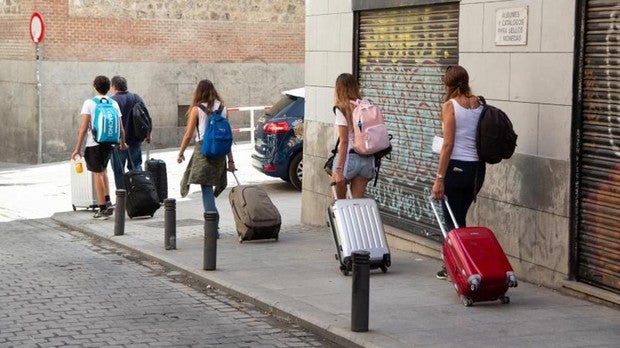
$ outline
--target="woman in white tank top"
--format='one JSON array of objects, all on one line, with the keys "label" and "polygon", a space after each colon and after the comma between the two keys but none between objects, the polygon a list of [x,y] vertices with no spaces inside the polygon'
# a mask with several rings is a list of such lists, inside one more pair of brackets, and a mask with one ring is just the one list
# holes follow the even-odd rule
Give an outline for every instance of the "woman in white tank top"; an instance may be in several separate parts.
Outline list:
[{"label": "woman in white tank top", "polygon": [[[442,106],[441,115],[443,138],[443,145],[440,152],[438,169],[432,190],[434,199],[441,199],[444,195],[448,198],[457,222],[461,228],[466,226],[466,217],[468,210],[482,186],[485,176],[485,162],[479,161],[476,149],[476,132],[479,119],[482,111],[482,107],[477,97],[472,94],[469,84],[469,77],[467,72],[462,66],[450,66],[446,70],[443,80],[446,93],[445,101]],[[437,273],[438,278],[445,279],[447,276],[445,268]],[[445,222],[449,230],[455,228],[449,218]],[[449,216],[445,207],[444,205],[444,216]]]},{"label": "woman in white tank top", "polygon": [[[189,184],[199,184],[201,187],[204,212],[218,212],[214,198],[225,189],[227,184],[226,175],[226,170],[233,172],[235,168],[232,151],[225,156],[209,158],[203,156],[200,150],[202,145],[208,114],[200,108],[200,103],[210,113],[218,109],[223,102],[213,84],[210,80],[206,79],[199,82],[194,92],[191,104],[187,113],[187,126],[181,142],[177,162],[182,163],[185,159],[184,153],[193,136],[195,140],[193,152],[183,176],[181,184],[181,194],[183,198],[189,193]],[[227,109],[222,107],[222,116],[227,117]],[[215,223],[218,227],[218,239],[219,237],[219,213]]]}]

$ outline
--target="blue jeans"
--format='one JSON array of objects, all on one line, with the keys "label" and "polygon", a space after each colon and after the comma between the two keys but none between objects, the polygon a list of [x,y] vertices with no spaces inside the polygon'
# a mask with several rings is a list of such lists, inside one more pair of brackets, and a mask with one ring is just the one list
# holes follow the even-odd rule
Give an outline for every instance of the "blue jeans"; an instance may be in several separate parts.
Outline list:
[{"label": "blue jeans", "polygon": [[[126,165],[128,170],[142,171],[142,159],[141,148],[140,144],[137,145],[129,146],[129,148],[125,150],[121,150],[116,147],[112,152],[112,166],[114,174],[115,183],[116,189],[124,188],[122,180],[122,176]],[[129,156],[131,157],[131,161],[128,161]]]},{"label": "blue jeans", "polygon": [[212,211],[218,213],[216,221],[216,225],[219,232],[219,213],[216,206],[214,192],[212,185],[206,185],[202,184],[201,186],[203,206],[204,212]]}]

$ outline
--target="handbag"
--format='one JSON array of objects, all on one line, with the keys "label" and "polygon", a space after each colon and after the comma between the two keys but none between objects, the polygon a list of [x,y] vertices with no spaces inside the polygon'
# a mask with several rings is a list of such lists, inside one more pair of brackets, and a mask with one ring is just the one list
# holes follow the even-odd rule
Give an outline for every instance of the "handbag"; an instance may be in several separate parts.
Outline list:
[{"label": "handbag", "polygon": [[330,177],[332,174],[333,163],[338,150],[339,140],[340,139],[338,139],[335,146],[331,151],[331,155],[327,160],[324,165],[324,170]]},{"label": "handbag", "polygon": [[324,168],[325,172],[330,176],[332,175],[333,162],[335,157],[335,153],[334,155],[330,156],[325,163]]}]

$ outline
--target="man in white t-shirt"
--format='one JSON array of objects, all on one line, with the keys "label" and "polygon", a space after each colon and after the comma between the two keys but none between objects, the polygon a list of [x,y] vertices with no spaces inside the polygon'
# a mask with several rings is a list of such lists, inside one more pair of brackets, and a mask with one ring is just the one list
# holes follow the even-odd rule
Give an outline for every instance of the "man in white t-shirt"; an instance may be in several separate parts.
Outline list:
[{"label": "man in white t-shirt", "polygon": [[[81,111],[82,121],[79,129],[78,138],[75,148],[71,155],[71,159],[75,159],[80,155],[80,151],[85,137],[86,139],[84,157],[86,164],[88,170],[94,173],[94,178],[95,188],[99,210],[95,213],[94,218],[99,219],[106,219],[113,214],[114,208],[111,202],[109,192],[109,183],[107,173],[107,167],[113,147],[113,145],[108,143],[97,143],[94,139],[91,131],[92,127],[92,119],[96,105],[95,101],[89,98],[83,104]],[[106,96],[110,88],[110,80],[105,76],[97,76],[93,82],[93,86],[96,92],[95,98],[109,98],[121,118],[122,116],[119,106],[113,99]],[[121,122],[119,122],[121,135],[120,144],[121,149],[127,148],[125,141],[125,133]]]}]

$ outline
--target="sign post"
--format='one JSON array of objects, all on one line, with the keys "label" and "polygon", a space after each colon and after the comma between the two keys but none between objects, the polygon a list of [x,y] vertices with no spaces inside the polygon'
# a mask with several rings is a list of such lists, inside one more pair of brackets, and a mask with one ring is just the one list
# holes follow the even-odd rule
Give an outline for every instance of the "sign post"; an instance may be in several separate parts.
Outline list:
[{"label": "sign post", "polygon": [[43,19],[39,12],[34,12],[31,17],[29,29],[31,38],[36,45],[37,68],[36,69],[37,92],[38,102],[38,148],[37,163],[40,164],[42,163],[42,93],[41,77],[40,79],[42,58],[41,53],[41,47],[40,43],[43,39],[45,31],[45,27]]}]

